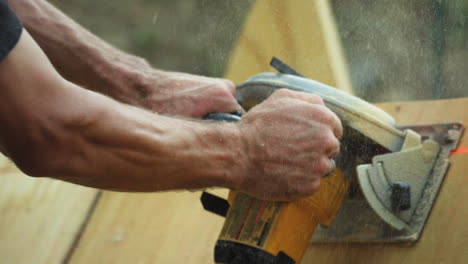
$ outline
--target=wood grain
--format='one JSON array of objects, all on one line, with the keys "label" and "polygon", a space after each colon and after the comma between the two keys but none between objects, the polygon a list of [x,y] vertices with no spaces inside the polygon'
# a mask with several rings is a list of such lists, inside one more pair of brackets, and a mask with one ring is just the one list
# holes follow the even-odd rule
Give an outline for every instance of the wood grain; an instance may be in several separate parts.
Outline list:
[{"label": "wood grain", "polygon": [[33,263],[60,263],[65,259],[87,216],[90,207],[97,194],[96,190],[50,179],[35,179],[22,174],[11,161],[4,157],[0,156],[0,238],[0,263],[26,264]]},{"label": "wood grain", "polygon": [[[468,202],[468,174],[468,154],[457,154],[450,157],[451,165],[420,241],[413,245],[391,244],[386,243],[372,244],[344,244],[320,245],[312,244],[305,256],[303,263],[444,263],[468,263]],[[398,124],[423,124],[445,122],[462,122],[466,127],[468,123],[468,98],[447,100],[380,104],[378,105],[396,118]],[[468,137],[466,133],[461,144],[468,145]]]},{"label": "wood grain", "polygon": [[[174,192],[147,194],[138,194],[105,192],[84,234],[79,246],[73,255],[71,263],[212,263],[214,244],[225,220],[221,217],[204,211],[199,201],[200,192],[185,192]],[[217,190],[218,194],[226,196],[226,190]]]}]

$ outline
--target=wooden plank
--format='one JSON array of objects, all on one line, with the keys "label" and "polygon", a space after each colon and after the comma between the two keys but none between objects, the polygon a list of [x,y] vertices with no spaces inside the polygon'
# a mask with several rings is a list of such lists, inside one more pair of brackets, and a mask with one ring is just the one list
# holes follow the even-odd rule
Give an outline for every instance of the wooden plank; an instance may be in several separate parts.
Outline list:
[{"label": "wooden plank", "polygon": [[[199,201],[200,192],[189,192],[185,191],[148,194],[140,194],[105,192],[102,197],[77,249],[73,255],[71,263],[212,263],[214,244],[224,221],[222,217],[204,211]],[[226,195],[226,190],[219,190],[217,194]]]},{"label": "wooden plank", "polygon": [[267,71],[275,71],[269,65],[271,57],[276,56],[294,68],[305,76],[349,92],[352,92],[346,65],[338,38],[334,20],[327,0],[297,0],[293,1],[273,0],[257,0],[248,17],[231,58],[226,77],[240,83],[255,74]]},{"label": "wooden plank", "polygon": [[90,207],[97,194],[96,190],[82,187],[51,179],[35,179],[22,174],[11,161],[0,155],[0,172],[1,176],[0,193],[0,254],[2,263],[60,263],[67,256],[68,252],[81,228]]},{"label": "wooden plank", "polygon": [[[312,245],[306,254],[303,263],[431,263],[468,263],[468,224],[468,193],[467,189],[468,183],[468,154],[457,154],[450,157],[451,165],[424,232],[420,241],[412,246],[397,244],[356,244]],[[436,101],[426,101],[407,103],[388,103],[378,105],[396,118],[398,124],[420,124],[461,121],[464,125],[468,127],[468,98]],[[466,132],[461,145],[468,146],[468,137]]]}]

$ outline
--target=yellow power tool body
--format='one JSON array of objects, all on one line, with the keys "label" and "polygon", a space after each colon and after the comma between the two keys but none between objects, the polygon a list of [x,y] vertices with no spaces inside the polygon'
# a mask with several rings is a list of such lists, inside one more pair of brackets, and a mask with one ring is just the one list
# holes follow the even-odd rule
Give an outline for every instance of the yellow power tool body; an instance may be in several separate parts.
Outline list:
[{"label": "yellow power tool body", "polygon": [[[388,152],[384,146],[396,150],[402,143],[401,137],[403,133],[393,128],[393,119],[380,109],[360,99],[323,84],[304,78],[287,74],[277,73],[263,73],[255,76],[238,87],[238,101],[247,110],[264,100],[277,89],[284,88],[320,95],[324,100],[327,106],[339,116],[345,127],[344,137],[342,141],[342,151],[337,160],[337,169],[331,177],[322,180],[320,191],[309,198],[289,203],[263,201],[249,196],[243,193],[231,194],[231,205],[215,249],[215,263],[299,263],[308,245],[315,228],[319,224],[328,225],[333,219],[347,193],[351,177],[344,174],[352,171],[360,160],[369,160],[372,154]],[[377,134],[374,130],[387,129],[397,136],[383,139],[382,146],[376,145],[372,139]],[[358,156],[354,153],[360,149],[362,154]],[[363,131],[366,135],[358,132]]]},{"label": "yellow power tool body", "polygon": [[[256,75],[237,87],[237,100],[247,111],[264,100],[276,90],[282,88],[318,95],[322,97],[325,103],[341,120],[344,128],[344,135],[341,141],[341,149],[336,161],[337,168],[332,176],[322,179],[320,190],[308,198],[293,202],[273,202],[260,200],[243,193],[230,192],[229,199],[230,203],[225,222],[215,247],[215,262],[227,264],[241,263],[246,264],[296,264],[300,263],[317,226],[322,225],[327,226],[331,224],[349,191],[350,181],[358,181],[361,187],[359,192],[364,195],[375,212],[386,224],[397,231],[406,232],[414,239],[413,231],[420,232],[425,222],[417,218],[418,225],[413,225],[411,221],[417,215],[427,217],[430,209],[417,207],[420,197],[425,197],[425,204],[432,203],[435,198],[434,194],[425,194],[423,187],[417,187],[422,178],[428,176],[439,157],[440,147],[438,143],[430,138],[422,140],[420,135],[410,129],[400,129],[396,127],[393,118],[379,108],[361,99],[321,83],[292,74],[284,73],[264,73]],[[417,174],[413,183],[411,177],[405,178],[397,172],[401,169],[404,174]],[[447,166],[446,158],[438,165],[444,173]],[[409,183],[401,183],[401,178]],[[392,168],[390,173],[385,167]],[[407,187],[412,183],[412,188]],[[437,181],[441,182],[440,176]]]}]

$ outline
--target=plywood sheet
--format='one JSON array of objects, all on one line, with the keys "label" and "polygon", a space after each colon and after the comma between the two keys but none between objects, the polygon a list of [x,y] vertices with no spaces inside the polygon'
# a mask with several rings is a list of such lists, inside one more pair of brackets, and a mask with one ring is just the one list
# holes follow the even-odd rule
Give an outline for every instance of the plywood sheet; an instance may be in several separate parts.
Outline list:
[{"label": "plywood sheet", "polygon": [[35,179],[22,174],[11,161],[0,155],[0,263],[26,264],[33,263],[61,263],[66,257],[88,213],[90,207],[97,193],[95,189],[85,188],[56,180],[46,179]]},{"label": "plywood sheet", "polygon": [[[383,243],[375,244],[356,244],[312,245],[306,254],[303,263],[384,263],[468,263],[468,190],[468,154],[455,154],[450,159],[451,165],[433,209],[424,232],[420,241],[414,245],[388,244]],[[422,124],[442,122],[452,122],[459,121],[468,127],[468,98],[436,101],[426,101],[407,103],[391,103],[378,105],[396,118],[398,124]],[[468,146],[468,137],[466,132],[461,145]]]}]

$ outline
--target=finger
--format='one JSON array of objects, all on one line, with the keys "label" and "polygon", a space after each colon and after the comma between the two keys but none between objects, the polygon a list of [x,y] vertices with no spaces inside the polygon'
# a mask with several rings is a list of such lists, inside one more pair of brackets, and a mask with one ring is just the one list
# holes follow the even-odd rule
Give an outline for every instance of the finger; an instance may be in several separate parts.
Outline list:
[{"label": "finger", "polygon": [[324,140],[323,144],[324,148],[324,150],[323,154],[327,156],[326,157],[330,158],[334,158],[339,154],[340,148],[340,143],[338,139],[333,135],[331,135],[332,132],[330,131],[328,136]]},{"label": "finger", "polygon": [[234,100],[234,104],[231,107],[232,109],[233,110],[228,113],[240,113],[242,117],[246,112],[245,109],[236,101],[238,100]]},{"label": "finger", "polygon": [[210,112],[223,113],[235,114],[240,113],[241,115],[245,114],[245,110],[243,109],[241,105],[238,104],[236,100],[233,99],[228,101],[224,100],[221,101],[216,103],[212,108]]},{"label": "finger", "polygon": [[333,113],[334,119],[334,121],[332,127],[333,132],[336,138],[341,139],[343,135],[343,129],[341,120],[338,117],[338,116]]},{"label": "finger", "polygon": [[295,91],[284,88],[283,88],[276,91],[272,94],[272,97],[285,98],[292,98],[307,102],[309,103],[316,104],[324,105],[324,103],[323,99],[319,96],[315,94],[311,94],[302,92]]},{"label": "finger", "polygon": [[234,83],[230,80],[226,79],[219,79],[225,86],[229,91],[233,97],[232,98],[231,104],[227,104],[229,105],[228,107],[230,110],[229,109],[227,113],[231,113],[238,112],[242,114],[242,115],[245,114],[245,110],[243,108],[237,101],[235,98],[236,92],[236,87]]},{"label": "finger", "polygon": [[343,129],[341,121],[337,115],[330,109],[327,107],[323,107],[322,111],[323,110],[326,111],[329,118],[329,122],[327,122],[331,127],[334,134],[336,138],[340,139],[343,135]]},{"label": "finger", "polygon": [[235,96],[236,92],[236,87],[234,83],[230,80],[226,79],[218,79],[221,81],[222,85],[226,87],[233,96]]},{"label": "finger", "polygon": [[[208,112],[225,113],[231,113],[238,112],[244,115],[245,111],[241,105],[237,101],[235,97],[235,87],[233,83],[229,80],[225,79],[217,79],[224,85],[219,89],[217,89],[213,99],[210,103],[211,106],[207,110]],[[226,89],[222,89],[223,87]]]},{"label": "finger", "polygon": [[290,201],[308,197],[316,193],[319,189],[321,184],[320,179],[321,178],[317,178],[315,179],[310,181],[304,182],[299,182],[294,185],[294,188],[290,188],[286,199]]},{"label": "finger", "polygon": [[234,101],[230,106],[229,108],[230,108],[226,113],[236,114],[239,113],[242,115],[244,115],[246,111],[245,111],[241,105],[236,102],[238,101]]},{"label": "finger", "polygon": [[302,192],[305,197],[312,195],[318,191],[320,187],[320,179],[317,179],[307,184],[302,185],[304,186],[303,192]]},{"label": "finger", "polygon": [[338,143],[337,147],[336,147],[332,150],[327,153],[328,154],[327,156],[332,159],[335,159],[338,155],[340,151],[340,147]]},{"label": "finger", "polygon": [[324,178],[331,177],[329,176],[333,175],[336,169],[336,164],[334,159],[328,159],[329,167],[329,171],[322,177]]},{"label": "finger", "polygon": [[[309,103],[323,105],[325,106],[323,99],[319,96],[314,94],[310,94],[301,92],[294,91],[286,89],[281,89],[276,91],[277,95],[275,96],[287,97],[296,99],[304,101]],[[337,138],[341,138],[343,135],[343,130],[341,121],[336,114],[327,107],[326,108],[326,109],[331,116],[332,118],[332,124],[331,122],[333,132]]]}]

